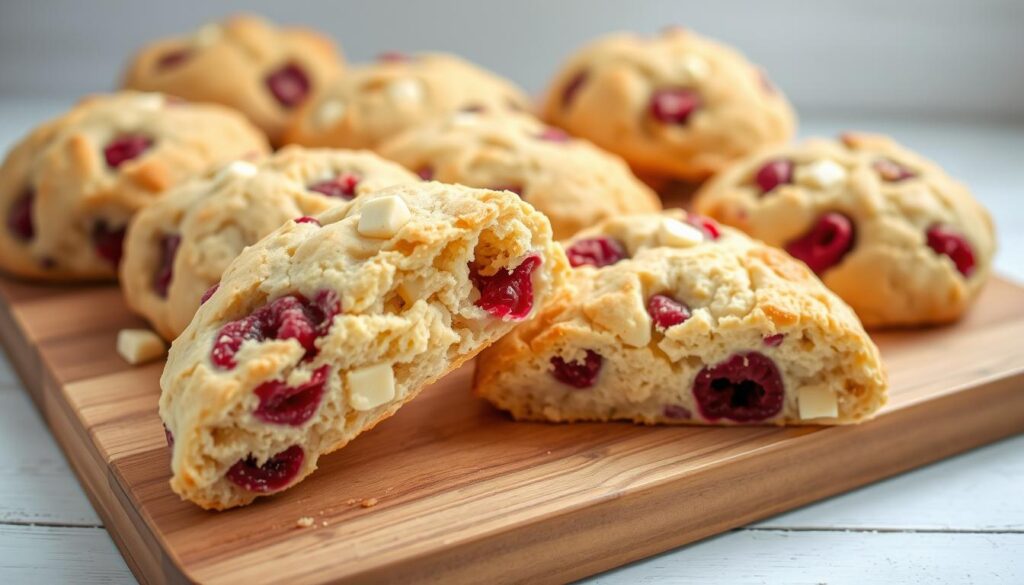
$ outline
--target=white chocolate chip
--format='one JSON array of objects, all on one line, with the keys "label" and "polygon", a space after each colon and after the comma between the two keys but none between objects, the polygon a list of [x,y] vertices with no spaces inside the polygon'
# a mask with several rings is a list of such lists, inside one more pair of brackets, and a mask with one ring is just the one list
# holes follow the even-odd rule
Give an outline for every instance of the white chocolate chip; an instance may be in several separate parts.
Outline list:
[{"label": "white chocolate chip", "polygon": [[136,104],[140,109],[149,110],[160,110],[166,105],[166,97],[160,93],[148,92],[146,93],[141,93],[136,96]]},{"label": "white chocolate chip", "polygon": [[795,171],[795,181],[799,184],[820,189],[827,189],[837,185],[845,181],[847,174],[846,170],[839,164],[829,159],[825,159],[806,165],[799,165]]},{"label": "white chocolate chip", "polygon": [[375,365],[349,371],[347,375],[350,403],[355,410],[366,411],[386,403],[395,397],[395,385],[393,369],[389,363],[381,363]]},{"label": "white chocolate chip", "polygon": [[401,104],[415,105],[422,101],[424,91],[422,85],[418,80],[412,79],[402,79],[390,83],[387,90],[389,95],[394,102]]},{"label": "white chocolate chip", "polygon": [[228,164],[217,173],[215,180],[224,180],[228,178],[243,177],[250,177],[255,176],[258,172],[258,167],[252,163],[246,161],[238,160]]},{"label": "white chocolate chip", "polygon": [[361,235],[374,238],[387,239],[396,234],[412,217],[406,203],[398,196],[385,196],[368,201],[362,208],[357,230]]},{"label": "white chocolate chip", "polygon": [[680,62],[679,66],[684,75],[690,79],[696,81],[706,78],[710,73],[710,66],[705,59],[696,55],[686,55]]},{"label": "white chocolate chip", "polygon": [[133,365],[137,365],[157,359],[165,353],[166,349],[164,341],[153,332],[147,329],[123,329],[118,332],[116,344],[117,351],[125,361]]},{"label": "white chocolate chip", "polygon": [[811,386],[801,388],[798,395],[799,415],[802,420],[808,420],[824,418],[834,418],[838,416],[838,404],[836,395],[830,388],[822,386]]},{"label": "white chocolate chip", "polygon": [[323,127],[331,126],[343,117],[346,111],[346,107],[343,101],[332,99],[328,99],[321,104],[316,114],[316,122],[318,126]]},{"label": "white chocolate chip", "polygon": [[661,245],[672,247],[691,247],[701,243],[704,239],[703,233],[698,229],[690,225],[671,218],[665,218],[659,227],[658,238]]},{"label": "white chocolate chip", "polygon": [[218,41],[222,35],[222,29],[219,25],[211,23],[203,26],[197,30],[193,37],[194,44],[201,47],[211,45]]},{"label": "white chocolate chip", "polygon": [[476,113],[470,112],[457,112],[451,116],[449,123],[450,128],[467,128],[475,126],[479,123],[479,117]]}]

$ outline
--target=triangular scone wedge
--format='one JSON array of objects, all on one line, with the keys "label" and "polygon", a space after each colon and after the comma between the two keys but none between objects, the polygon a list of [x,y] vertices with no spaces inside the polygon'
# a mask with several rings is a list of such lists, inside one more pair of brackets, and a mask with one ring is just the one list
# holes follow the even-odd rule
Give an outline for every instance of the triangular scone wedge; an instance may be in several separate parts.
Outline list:
[{"label": "triangular scone wedge", "polygon": [[676,211],[616,218],[578,235],[567,246],[568,259],[576,266],[566,288],[534,318],[484,352],[478,360],[474,391],[521,420],[576,421],[628,420],[648,424],[846,424],[869,418],[886,402],[887,379],[877,349],[850,308],[820,282],[807,267],[782,252],[708,220]]},{"label": "triangular scone wedge", "polygon": [[290,487],[314,470],[319,456],[339,448],[395,411],[424,387],[469,359],[536,312],[563,284],[569,268],[560,244],[552,241],[549,220],[513,194],[434,183],[420,183],[376,191],[313,218],[297,218],[248,248],[229,265],[220,284],[172,346],[161,382],[160,414],[173,445],[171,488],[204,508],[223,509],[251,502],[254,498]]}]

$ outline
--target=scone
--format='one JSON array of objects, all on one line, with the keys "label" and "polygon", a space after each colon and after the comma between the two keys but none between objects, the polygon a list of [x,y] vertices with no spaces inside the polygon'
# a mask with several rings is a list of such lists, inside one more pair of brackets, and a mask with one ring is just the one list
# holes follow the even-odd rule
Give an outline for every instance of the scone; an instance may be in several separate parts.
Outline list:
[{"label": "scone", "polygon": [[762,146],[787,142],[795,132],[795,116],[786,99],[766,78],[763,72],[734,49],[679,28],[673,28],[654,38],[628,34],[616,34],[599,39],[576,52],[559,71],[545,97],[543,108],[545,120],[623,157],[639,173],[699,182],[724,168],[728,164]]},{"label": "scone", "polygon": [[468,108],[527,110],[530,103],[522,91],[511,83],[454,55],[435,53],[404,55],[391,53],[384,55],[375,63],[353,68],[307,105],[292,122],[286,135],[286,141],[308,146],[375,149],[384,141],[413,126]]},{"label": "scone", "polygon": [[478,357],[474,391],[517,419],[561,422],[624,420],[647,424],[846,424],[869,418],[885,402],[887,379],[877,350],[850,308],[831,292],[801,263],[736,231],[674,209],[666,213],[620,217],[579,234],[567,247],[568,258],[575,268],[565,289],[532,320],[521,325]]},{"label": "scone", "polygon": [[400,166],[367,152],[320,149],[309,151],[292,145],[259,163],[236,161],[209,177],[180,186],[137,214],[129,226],[120,273],[120,283],[129,307],[146,318],[165,339],[172,340],[180,334],[191,320],[205,291],[217,283],[226,267],[242,250],[290,220],[315,215],[360,195],[394,185],[419,182],[419,178]]},{"label": "scone", "polygon": [[704,186],[694,202],[699,212],[741,229],[771,245],[783,248],[812,268],[830,288],[851,305],[868,327],[917,325],[953,321],[963,314],[989,277],[996,244],[990,216],[963,185],[948,176],[941,168],[882,136],[849,133],[839,141],[817,139],[796,146],[767,149],[749,157]]},{"label": "scone", "polygon": [[217,103],[239,110],[264,131],[275,144],[279,144],[287,121],[307,99],[336,77],[343,70],[343,58],[331,40],[315,32],[301,28],[280,28],[261,18],[249,15],[237,15],[218,23],[209,23],[187,36],[158,40],[141,49],[128,65],[123,82],[124,88],[167,93],[190,100]]},{"label": "scone", "polygon": [[625,214],[657,211],[662,207],[657,195],[635,177],[620,158],[601,150],[584,140],[572,139],[562,131],[545,125],[529,115],[521,113],[465,111],[412,129],[385,143],[379,150],[383,156],[442,182],[513,191],[549,217],[556,239],[566,239],[581,229],[607,218]]},{"label": "scone", "polygon": [[37,280],[62,281],[111,279],[116,276],[126,226],[132,215],[170,188],[233,159],[260,156],[269,150],[265,137],[240,114],[223,106],[191,104],[156,94],[123,92],[88,97],[62,116],[42,124],[13,147],[0,169],[0,208],[6,229],[0,229],[0,269],[14,275]]},{"label": "scone", "polygon": [[315,469],[319,456],[339,448],[392,413],[427,385],[464,362],[534,313],[562,286],[569,266],[560,245],[552,240],[549,220],[513,194],[429,182],[390,188],[365,195],[307,221],[292,221],[246,250],[227,268],[220,285],[173,344],[161,381],[160,414],[173,441],[171,488],[183,497],[205,508],[222,509],[250,503],[254,498],[291,487]]}]

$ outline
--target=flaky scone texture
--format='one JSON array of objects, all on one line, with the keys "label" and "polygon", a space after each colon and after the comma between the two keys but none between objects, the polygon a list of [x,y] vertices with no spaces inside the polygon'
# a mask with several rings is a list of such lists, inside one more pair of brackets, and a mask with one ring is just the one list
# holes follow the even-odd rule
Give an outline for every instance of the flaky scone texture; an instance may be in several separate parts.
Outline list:
[{"label": "flaky scone texture", "polygon": [[[696,210],[738,228],[771,245],[792,249],[792,243],[811,231],[825,214],[837,213],[847,217],[853,234],[848,250],[826,268],[816,268],[824,283],[852,306],[867,327],[906,326],[950,322],[962,316],[989,278],[996,247],[993,223],[987,211],[972,196],[967,188],[933,163],[881,135],[848,132],[840,140],[812,139],[798,145],[765,149],[744,160],[705,185],[695,197]],[[766,193],[758,184],[755,176],[766,164],[777,161],[791,165],[790,179]],[[965,247],[942,254],[950,238],[960,239]],[[942,241],[934,239],[934,233],[946,234]]]},{"label": "flaky scone texture", "polygon": [[343,56],[329,38],[305,28],[279,27],[260,17],[242,14],[233,16],[217,23],[208,23],[190,35],[157,40],[142,48],[131,60],[124,75],[123,86],[128,89],[163,92],[190,100],[222,104],[242,112],[268,135],[275,144],[279,144],[287,121],[301,105],[343,71]]},{"label": "flaky scone texture", "polygon": [[[416,183],[421,179],[400,166],[367,151],[312,149],[291,146],[258,163],[234,162],[207,178],[194,180],[171,191],[135,216],[128,230],[120,273],[120,283],[129,307],[146,318],[165,339],[172,340],[180,334],[191,320],[205,291],[217,283],[226,267],[242,250],[290,220],[318,214],[336,205],[345,204],[356,196],[394,185]],[[346,192],[331,192],[332,187]]]},{"label": "flaky scone texture", "polygon": [[386,55],[374,63],[353,68],[305,107],[292,122],[286,135],[285,141],[310,146],[377,149],[382,142],[413,126],[447,115],[464,108],[482,108],[492,110],[529,110],[529,100],[520,88],[504,79],[454,55],[439,53],[425,53],[414,55]]},{"label": "flaky scone texture", "polygon": [[125,228],[132,215],[172,187],[234,159],[262,155],[269,150],[265,137],[237,112],[221,106],[185,103],[157,94],[122,92],[87,97],[66,113],[39,126],[12,148],[0,168],[0,213],[4,214],[5,224],[0,230],[0,268],[13,275],[38,280],[61,281],[114,279]]},{"label": "flaky scone texture", "polygon": [[[544,119],[623,157],[637,172],[650,177],[670,177],[690,181],[700,181],[723,169],[732,161],[764,145],[784,143],[795,133],[795,114],[784,96],[766,80],[765,74],[734,49],[686,30],[675,28],[653,37],[622,33],[605,36],[581,48],[566,61],[552,82],[543,103]],[[682,97],[667,96],[661,104],[663,112],[693,111],[672,123],[658,118],[654,110],[657,93],[683,91]]]},{"label": "flaky scone texture", "polygon": [[[161,381],[160,415],[174,440],[171,487],[181,496],[205,508],[222,509],[249,503],[256,497],[292,486],[314,470],[319,456],[339,448],[390,415],[421,390],[511,330],[518,320],[533,315],[563,284],[568,267],[561,246],[552,240],[548,219],[511,193],[471,189],[431,182],[390,188],[367,195],[317,216],[320,224],[290,222],[243,252],[226,270],[220,285],[172,347]],[[340,307],[310,349],[284,334],[264,339],[250,336],[236,350],[233,367],[217,366],[211,353],[239,321],[290,295],[311,299],[336,298]],[[258,394],[267,382],[279,381],[295,388],[319,375],[323,378],[323,398],[302,424],[273,424],[257,416],[264,406]],[[530,266],[531,304],[516,306],[524,313],[499,317],[483,304],[479,285],[490,277],[517,273]],[[364,236],[377,209],[397,205],[395,197],[407,207],[409,218],[392,236]],[[291,464],[295,476],[261,490],[246,489],[236,479],[277,471]],[[280,453],[291,453],[285,462]]]},{"label": "flaky scone texture", "polygon": [[632,174],[628,166],[618,157],[600,149],[585,140],[572,138],[525,113],[466,111],[416,127],[385,143],[378,151],[384,156],[440,181],[516,192],[550,218],[556,239],[566,239],[583,228],[617,215],[658,211],[661,205],[657,195]]},{"label": "flaky scone texture", "polygon": [[[887,381],[878,351],[848,306],[824,287],[806,267],[781,252],[723,226],[719,237],[691,245],[665,245],[661,222],[686,219],[683,211],[673,210],[661,215],[635,215],[612,220],[578,235],[574,242],[595,237],[610,237],[620,243],[629,257],[600,268],[585,265],[575,268],[565,289],[535,317],[479,355],[474,391],[517,419],[560,422],[624,420],[647,424],[840,424],[856,422],[872,415],[885,402]],[[660,325],[650,307],[655,295],[669,297],[686,307],[688,318],[667,326]],[[746,401],[757,402],[775,392],[774,407],[764,406],[762,415],[754,416]],[[704,380],[704,399],[696,396],[700,378]],[[765,381],[774,366],[775,386]],[[576,372],[575,378],[560,376],[566,369]],[[751,370],[750,381],[742,376],[745,367]],[[708,400],[718,409],[710,413]],[[733,397],[715,397],[729,391]]]}]

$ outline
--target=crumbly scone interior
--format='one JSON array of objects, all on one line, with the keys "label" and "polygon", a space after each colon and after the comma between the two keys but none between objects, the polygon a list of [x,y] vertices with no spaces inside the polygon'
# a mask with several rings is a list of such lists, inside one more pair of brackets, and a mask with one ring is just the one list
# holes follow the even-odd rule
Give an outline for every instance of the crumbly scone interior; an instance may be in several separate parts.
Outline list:
[{"label": "crumbly scone interior", "polygon": [[[174,345],[162,382],[161,415],[175,439],[172,488],[203,506],[219,508],[244,503],[257,496],[224,479],[229,467],[250,455],[260,464],[293,445],[301,445],[306,455],[298,479],[315,469],[318,456],[338,448],[397,409],[423,387],[466,360],[512,328],[516,322],[496,318],[475,304],[479,296],[470,276],[470,263],[483,276],[519,266],[529,255],[540,255],[543,263],[532,273],[535,303],[545,300],[564,268],[545,218],[508,194],[488,192],[473,201],[443,196],[452,187],[433,184],[426,187],[390,189],[320,215],[322,225],[290,223],[247,251],[229,267],[217,291]],[[333,290],[340,299],[341,309],[325,335],[316,341],[317,354],[303,360],[304,350],[294,339],[244,342],[236,355],[237,367],[219,371],[207,357],[221,327],[282,296],[297,293],[313,300],[322,290]],[[284,380],[292,387],[308,381],[316,370],[329,367],[323,400],[313,417],[300,426],[276,425],[256,420],[253,413],[260,403],[252,388],[269,380]],[[391,193],[405,198],[414,214],[408,225],[390,239],[372,239],[359,235],[360,208],[369,200]],[[355,409],[350,373],[381,364],[389,364],[394,378],[394,396],[371,409]]]},{"label": "crumbly scone interior", "polygon": [[[653,230],[643,228],[658,224],[658,215],[610,221],[604,228],[622,243],[632,257],[602,268],[575,267],[568,286],[534,320],[521,326],[482,355],[476,383],[477,392],[520,419],[560,421],[627,419],[643,423],[731,424],[729,419],[706,420],[691,390],[701,369],[720,364],[735,356],[756,352],[773,360],[784,386],[784,403],[776,415],[759,423],[801,423],[799,397],[805,394],[835,394],[839,416],[806,421],[813,423],[850,423],[868,417],[884,403],[885,374],[876,349],[849,308],[819,283],[806,268],[776,251],[726,228],[718,240],[687,248],[652,247]],[[603,359],[594,385],[579,389],[554,378],[552,358],[579,365],[586,360],[588,349]],[[664,329],[653,327],[646,304],[652,295],[667,295],[685,303],[692,314],[683,323]]]}]

